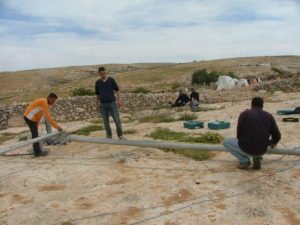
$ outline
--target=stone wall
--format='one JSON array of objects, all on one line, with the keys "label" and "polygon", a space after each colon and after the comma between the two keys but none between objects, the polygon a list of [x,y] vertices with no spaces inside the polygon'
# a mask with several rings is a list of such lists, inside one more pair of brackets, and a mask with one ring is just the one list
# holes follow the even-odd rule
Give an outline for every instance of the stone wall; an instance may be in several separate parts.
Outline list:
[{"label": "stone wall", "polygon": [[[54,105],[50,109],[52,115],[55,120],[59,122],[63,122],[76,120],[81,119],[85,119],[97,117],[97,113],[95,110],[95,96],[76,96],[78,97],[73,97],[58,99]],[[174,94],[129,94],[123,93],[122,98],[123,108],[119,111],[128,113],[129,112],[134,112],[147,109],[151,109],[154,107],[161,105],[166,104],[170,101],[174,100]],[[0,105],[0,129],[6,129],[11,123],[11,126],[17,126],[24,122],[21,117],[29,103],[19,103],[21,104]]]}]

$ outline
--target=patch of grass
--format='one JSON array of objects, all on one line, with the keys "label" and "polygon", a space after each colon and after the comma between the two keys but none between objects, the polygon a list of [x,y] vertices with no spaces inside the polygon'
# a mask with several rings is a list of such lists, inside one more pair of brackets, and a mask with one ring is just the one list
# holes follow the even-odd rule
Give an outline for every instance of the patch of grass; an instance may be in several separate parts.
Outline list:
[{"label": "patch of grass", "polygon": [[177,120],[170,115],[168,114],[163,114],[161,115],[154,116],[150,116],[144,117],[139,119],[140,122],[149,122],[158,123],[162,123],[167,122],[165,123],[172,122],[176,121]]},{"label": "patch of grass", "polygon": [[3,104],[8,103],[6,102],[15,96],[8,96],[4,97],[0,97],[0,104]]},{"label": "patch of grass", "polygon": [[136,93],[136,94],[140,93],[147,94],[151,91],[147,89],[146,89],[143,87],[139,87],[135,88],[132,92],[132,93]]},{"label": "patch of grass", "polygon": [[126,130],[122,133],[124,133],[124,135],[131,134],[135,134],[139,132],[137,130],[129,129],[130,130]]},{"label": "patch of grass", "polygon": [[221,143],[224,139],[225,138],[221,135],[217,133],[211,132],[206,132],[197,136],[191,136],[184,132],[180,132],[172,131],[166,128],[158,128],[149,135],[154,139],[169,140],[175,140],[180,142],[197,143],[217,144]]},{"label": "patch of grass", "polygon": [[267,93],[269,94],[273,94],[277,91],[284,91],[282,89],[278,88],[274,87],[276,88],[271,88],[267,89]]},{"label": "patch of grass", "polygon": [[157,110],[166,109],[170,109],[171,107],[171,105],[169,104],[167,105],[159,105],[154,107],[153,110]]},{"label": "patch of grass", "polygon": [[174,118],[172,115],[168,114],[157,115],[147,116],[139,119],[140,122],[144,122],[161,123],[166,123],[178,121],[187,121],[196,120],[197,118],[197,116],[195,114],[191,113],[185,113],[178,118]]},{"label": "patch of grass", "polygon": [[90,123],[94,124],[98,124],[102,123],[102,119],[94,119],[96,120],[91,120]]},{"label": "patch of grass", "polygon": [[5,132],[0,135],[7,136],[13,136],[18,135],[16,133],[6,132]]},{"label": "patch of grass", "polygon": [[181,141],[188,136],[186,133],[182,132],[178,132],[172,131],[166,128],[157,128],[155,131],[150,134],[150,138],[151,136],[153,139],[170,140],[174,140]]},{"label": "patch of grass", "polygon": [[12,135],[1,135],[0,138],[0,144],[2,144],[4,142],[14,138],[16,136]]},{"label": "patch of grass", "polygon": [[185,113],[179,117],[178,120],[183,121],[190,121],[198,119],[197,118],[197,116],[195,114],[191,113]]},{"label": "patch of grass", "polygon": [[180,83],[175,82],[177,83],[172,84],[171,89],[172,92],[174,92],[178,90],[180,86]]},{"label": "patch of grass", "polygon": [[196,150],[192,149],[188,150],[182,149],[161,149],[162,151],[167,152],[172,152],[176,154],[182,155],[193,159],[197,161],[201,161],[206,160],[210,158],[210,153],[205,151]]},{"label": "patch of grass", "polygon": [[134,117],[127,115],[125,117],[124,115],[121,119],[122,124],[125,123],[130,123],[136,120],[132,118]]},{"label": "patch of grass", "polygon": [[214,144],[218,144],[222,143],[222,142],[224,139],[225,138],[221,135],[217,133],[211,132],[207,132],[202,134],[201,133],[200,137],[196,137],[194,140],[196,141],[194,142],[201,143]]},{"label": "patch of grass", "polygon": [[103,127],[101,126],[96,125],[92,125],[90,126],[89,126],[79,129],[74,132],[73,133],[73,134],[82,135],[86,135],[86,136],[90,134],[90,132],[99,131],[99,130],[103,130]]},{"label": "patch of grass", "polygon": [[[209,132],[204,133],[197,137],[191,136],[183,132],[177,132],[164,128],[158,128],[149,135],[154,139],[169,140],[167,141],[174,140],[181,142],[196,143],[217,144],[221,143],[223,141],[224,137],[217,133]],[[211,154],[210,152],[190,149],[166,149],[164,148],[160,150],[162,150],[166,152],[172,152],[192,158],[196,160],[205,160],[209,158]]]},{"label": "patch of grass", "polygon": [[220,108],[200,108],[202,107],[197,108],[196,112],[202,112],[213,111],[218,110],[225,109],[225,106],[221,106]]},{"label": "patch of grass", "polygon": [[19,141],[26,141],[28,139],[27,136],[22,136],[24,137],[19,137]]}]

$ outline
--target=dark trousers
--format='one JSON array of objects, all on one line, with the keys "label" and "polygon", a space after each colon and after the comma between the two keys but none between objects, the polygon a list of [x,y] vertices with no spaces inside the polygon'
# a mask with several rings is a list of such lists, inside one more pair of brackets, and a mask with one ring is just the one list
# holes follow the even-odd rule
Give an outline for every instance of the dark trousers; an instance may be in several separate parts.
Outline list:
[{"label": "dark trousers", "polygon": [[[25,117],[24,118],[25,122],[26,122],[30,129],[32,135],[32,139],[38,137],[38,126],[37,122],[32,121]],[[41,151],[40,146],[38,141],[37,143],[33,143],[33,150],[35,155],[37,155],[41,153]]]},{"label": "dark trousers", "polygon": [[179,107],[187,105],[186,104],[186,102],[177,102],[173,104],[172,107]]},{"label": "dark trousers", "polygon": [[107,138],[111,138],[112,137],[112,133],[109,121],[109,115],[111,114],[115,123],[118,137],[122,136],[123,134],[123,132],[120,119],[117,105],[115,101],[111,101],[113,102],[105,103],[100,103],[100,112],[102,116],[106,133]]}]

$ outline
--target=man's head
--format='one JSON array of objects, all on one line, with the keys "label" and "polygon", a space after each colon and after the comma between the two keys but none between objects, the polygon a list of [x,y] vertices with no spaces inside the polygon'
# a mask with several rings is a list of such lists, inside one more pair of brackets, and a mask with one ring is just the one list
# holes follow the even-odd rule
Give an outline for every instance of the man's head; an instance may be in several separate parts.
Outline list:
[{"label": "man's head", "polygon": [[48,103],[49,105],[53,105],[58,97],[57,96],[55,93],[50,93],[47,98]]},{"label": "man's head", "polygon": [[189,90],[191,90],[191,92],[195,92],[195,89],[193,87]]},{"label": "man's head", "polygon": [[100,78],[104,80],[104,78],[105,80],[107,76],[106,73],[106,69],[104,67],[100,67],[99,66],[98,71]]},{"label": "man's head", "polygon": [[180,95],[183,94],[183,90],[179,90],[179,93]]},{"label": "man's head", "polygon": [[254,97],[251,102],[251,108],[261,108],[261,109],[263,108],[263,104],[264,102],[262,98],[260,97]]}]

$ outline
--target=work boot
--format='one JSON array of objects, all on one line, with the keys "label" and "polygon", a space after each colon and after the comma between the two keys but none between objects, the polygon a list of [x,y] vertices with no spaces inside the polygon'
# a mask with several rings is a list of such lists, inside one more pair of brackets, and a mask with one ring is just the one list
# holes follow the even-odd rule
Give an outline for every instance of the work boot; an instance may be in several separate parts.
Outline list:
[{"label": "work boot", "polygon": [[119,136],[119,139],[122,140],[126,140],[126,138],[122,135],[123,136]]},{"label": "work boot", "polygon": [[242,169],[247,169],[250,165],[250,161],[248,162],[240,162],[237,168]]},{"label": "work boot", "polygon": [[260,156],[256,156],[258,157],[253,157],[253,166],[252,168],[253,170],[257,170],[261,169],[261,162],[263,158]]},{"label": "work boot", "polygon": [[112,136],[107,135],[106,138],[108,139],[112,139]]}]

